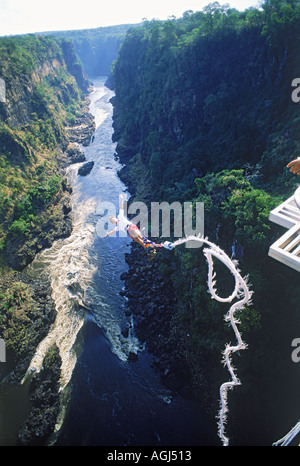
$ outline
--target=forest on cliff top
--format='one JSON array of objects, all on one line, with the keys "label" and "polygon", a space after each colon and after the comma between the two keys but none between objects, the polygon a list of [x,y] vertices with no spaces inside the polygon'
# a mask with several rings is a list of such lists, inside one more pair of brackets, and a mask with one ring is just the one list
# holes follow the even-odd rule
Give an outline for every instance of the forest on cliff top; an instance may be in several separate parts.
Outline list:
[{"label": "forest on cliff top", "polygon": [[[134,199],[145,202],[202,201],[205,207],[205,236],[238,259],[242,274],[248,274],[254,302],[242,312],[240,328],[249,348],[234,359],[242,385],[230,399],[229,434],[235,444],[259,444],[262,438],[271,445],[280,429],[284,435],[300,417],[298,367],[291,360],[291,342],[298,334],[300,294],[297,273],[268,257],[268,248],[283,231],[268,220],[270,210],[292,194],[299,180],[285,168],[288,162],[298,156],[300,129],[298,112],[300,103],[292,99],[294,79],[300,77],[299,51],[300,9],[298,1],[266,0],[260,7],[241,12],[216,2],[195,13],[188,11],[179,19],[145,21],[142,26],[131,28],[126,35],[112,68],[114,87],[114,139],[117,143],[117,154],[124,166],[120,173]],[[69,70],[77,70],[83,79],[81,67],[69,42],[47,37],[0,38],[1,66],[0,75],[6,80],[8,97],[19,104],[13,108],[0,104],[0,156],[1,198],[0,250],[3,256],[9,244],[30,240],[33,230],[41,230],[40,207],[47,213],[63,183],[58,161],[67,143],[65,129],[83,113],[85,84],[82,88]],[[200,400],[207,385],[212,402],[211,411],[215,414],[219,386],[229,375],[223,371],[220,354],[233,335],[222,317],[228,309],[215,303],[207,292],[207,266],[202,250],[177,249],[173,254],[161,255],[158,262],[161,273],[172,282],[177,301],[177,311],[171,324],[170,342],[182,349],[180,357],[192,373],[191,387]],[[225,295],[232,286],[231,279],[217,263],[218,290]],[[94,54],[89,64],[90,69],[97,70]],[[88,43],[79,36],[79,45]]]},{"label": "forest on cliff top", "polygon": [[[262,6],[241,12],[215,1],[196,14],[188,10],[180,19],[145,22],[142,27],[131,29],[123,42],[113,68],[115,90],[114,107],[114,137],[117,142],[117,153],[124,166],[120,173],[134,199],[146,202],[203,201],[205,210],[205,236],[236,258],[243,273],[248,275],[254,302],[242,312],[240,328],[250,348],[235,360],[243,386],[235,395],[234,410],[243,409],[243,421],[254,428],[246,442],[258,442],[264,429],[272,442],[272,428],[281,420],[283,429],[291,428],[291,419],[298,419],[300,407],[297,395],[292,390],[288,404],[280,396],[298,379],[296,366],[291,361],[290,348],[299,320],[300,293],[297,273],[268,257],[268,248],[284,231],[268,220],[271,209],[292,195],[299,180],[286,169],[286,164],[298,156],[300,147],[299,104],[292,97],[292,81],[299,76],[299,57],[300,5],[295,1],[267,0]],[[160,271],[171,278],[179,307],[173,323],[183,325],[182,339],[188,348],[186,362],[194,374],[195,387],[200,386],[199,380],[207,379],[216,400],[219,385],[226,377],[221,369],[220,354],[232,336],[223,319],[226,309],[215,304],[207,292],[207,267],[202,251],[177,248],[172,257],[160,258]],[[217,288],[225,296],[233,285],[221,266],[217,271]],[[275,401],[274,418],[264,418],[261,411],[263,405],[268,413]],[[238,442],[244,442],[240,430]]]}]

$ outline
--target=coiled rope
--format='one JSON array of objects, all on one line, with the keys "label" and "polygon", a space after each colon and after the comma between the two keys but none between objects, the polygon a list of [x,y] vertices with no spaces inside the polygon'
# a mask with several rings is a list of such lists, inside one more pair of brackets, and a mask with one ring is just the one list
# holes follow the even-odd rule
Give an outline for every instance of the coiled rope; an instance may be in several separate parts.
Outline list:
[{"label": "coiled rope", "polygon": [[[232,389],[241,383],[236,374],[235,369],[232,365],[231,356],[236,352],[247,348],[246,344],[243,340],[240,332],[238,328],[239,321],[236,317],[236,313],[242,311],[246,304],[251,305],[252,291],[249,290],[247,277],[243,279],[237,266],[238,262],[229,258],[225,252],[207,239],[200,236],[190,236],[176,241],[171,246],[176,247],[190,241],[198,241],[208,246],[204,248],[203,252],[208,262],[208,285],[209,291],[213,299],[223,303],[230,303],[235,299],[239,299],[230,308],[224,318],[226,322],[229,322],[233,330],[237,341],[236,345],[227,344],[223,353],[222,352],[224,366],[226,366],[231,376],[231,380],[220,385],[220,409],[217,416],[218,422],[218,434],[221,439],[224,447],[229,445],[229,440],[225,433],[225,425],[227,421],[228,406],[227,399],[228,390]],[[231,272],[235,280],[235,286],[231,295],[225,298],[218,295],[215,287],[216,283],[215,277],[216,277],[213,266],[213,257],[219,259]]]}]

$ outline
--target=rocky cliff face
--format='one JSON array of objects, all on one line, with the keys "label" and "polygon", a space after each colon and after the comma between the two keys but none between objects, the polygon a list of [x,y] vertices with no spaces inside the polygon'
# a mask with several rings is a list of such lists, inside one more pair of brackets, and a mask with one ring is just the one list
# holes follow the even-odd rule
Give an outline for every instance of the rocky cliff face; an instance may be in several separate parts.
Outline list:
[{"label": "rocky cliff face", "polygon": [[67,67],[68,72],[75,77],[78,86],[82,91],[86,92],[90,86],[89,81],[86,76],[82,65],[76,53],[71,41],[66,39],[61,41],[61,46],[63,53],[64,60]]},{"label": "rocky cliff face", "polygon": [[[95,128],[93,119],[88,110],[87,94],[89,82],[85,75],[81,64],[71,43],[66,40],[57,40],[41,37],[26,36],[22,38],[13,38],[0,41],[0,48],[3,59],[0,66],[0,74],[6,85],[6,100],[0,104],[0,143],[2,151],[2,170],[7,173],[2,187],[3,205],[0,201],[0,236],[2,259],[8,266],[16,270],[22,270],[34,257],[39,250],[50,245],[58,236],[67,236],[71,230],[71,220],[70,205],[68,198],[71,192],[64,178],[64,169],[66,165],[78,160],[78,148],[76,160],[70,153],[70,145],[89,144],[90,140]],[[19,179],[16,187],[12,180]],[[46,181],[52,179],[52,187]],[[83,153],[80,160],[84,159]]]},{"label": "rocky cliff face", "polygon": [[[82,65],[77,56],[71,42],[64,40],[60,41],[50,40],[39,38],[25,38],[23,43],[21,38],[12,39],[0,44],[1,49],[6,49],[7,57],[2,58],[0,69],[1,78],[5,81],[6,95],[6,101],[0,104],[0,119],[5,122],[11,127],[15,128],[30,122],[32,113],[37,111],[37,89],[46,82],[51,83],[56,83],[61,89],[62,95],[57,97],[67,103],[68,99],[78,93],[78,89],[86,93],[89,87],[89,82],[84,72]],[[27,56],[31,51],[25,49],[30,47],[34,47],[34,58]],[[76,85],[71,85],[71,82],[75,77]],[[27,40],[30,44],[25,44]]]},{"label": "rocky cliff face", "polygon": [[4,105],[2,105],[2,121],[4,121],[12,128],[16,128],[19,126],[30,122],[31,114],[35,108],[34,107],[33,97],[35,89],[43,80],[48,78],[52,75],[56,74],[60,67],[64,66],[64,63],[61,57],[56,57],[58,58],[49,59],[39,64],[38,62],[30,74],[11,75],[9,66],[2,75],[6,85],[6,101]]},{"label": "rocky cliff face", "polygon": [[[0,337],[5,340],[7,351],[7,364],[2,365],[0,375],[0,392],[2,383],[19,384],[26,372],[31,356],[55,319],[56,311],[51,295],[51,285],[28,278],[23,270],[41,249],[49,247],[57,238],[69,236],[72,229],[72,215],[70,199],[72,190],[65,177],[65,168],[71,163],[85,160],[84,154],[80,151],[79,144],[88,145],[96,126],[88,110],[87,92],[89,83],[70,42],[31,36],[19,38],[0,39],[0,74],[6,85],[6,100],[0,104],[0,322]],[[60,359],[55,344],[49,352],[45,369],[41,375],[33,378],[30,384],[30,399],[32,407],[18,435],[17,443],[23,445],[43,445],[53,431],[60,408],[58,385]]]}]

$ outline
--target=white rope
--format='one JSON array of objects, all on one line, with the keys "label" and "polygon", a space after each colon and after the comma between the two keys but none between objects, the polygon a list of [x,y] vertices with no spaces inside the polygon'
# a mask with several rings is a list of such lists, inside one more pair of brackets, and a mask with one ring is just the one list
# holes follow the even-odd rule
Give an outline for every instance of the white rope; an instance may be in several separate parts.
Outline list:
[{"label": "white rope", "polygon": [[[218,415],[218,434],[221,439],[224,446],[229,445],[229,440],[225,434],[225,426],[227,419],[228,408],[227,401],[228,390],[233,388],[234,386],[241,385],[240,381],[237,377],[231,362],[231,358],[232,354],[240,350],[246,349],[247,345],[243,341],[240,333],[238,329],[239,320],[235,316],[236,312],[242,310],[247,303],[250,304],[252,293],[248,288],[247,283],[247,279],[241,277],[240,272],[237,267],[237,261],[230,259],[225,252],[213,243],[202,237],[189,236],[178,240],[171,244],[176,247],[189,241],[198,241],[210,247],[203,250],[208,263],[208,287],[212,298],[224,303],[228,302],[230,303],[236,298],[240,300],[231,306],[228,312],[225,316],[225,321],[230,323],[235,334],[237,342],[236,345],[227,344],[223,353],[223,362],[226,366],[231,376],[231,380],[221,385],[220,390],[220,409]],[[235,281],[235,286],[231,295],[226,298],[219,297],[215,288],[216,283],[215,278],[216,275],[213,269],[213,257],[219,259],[230,271],[234,277]]]},{"label": "white rope", "polygon": [[273,446],[286,446],[299,434],[300,430],[300,420],[284,437],[273,443]]}]

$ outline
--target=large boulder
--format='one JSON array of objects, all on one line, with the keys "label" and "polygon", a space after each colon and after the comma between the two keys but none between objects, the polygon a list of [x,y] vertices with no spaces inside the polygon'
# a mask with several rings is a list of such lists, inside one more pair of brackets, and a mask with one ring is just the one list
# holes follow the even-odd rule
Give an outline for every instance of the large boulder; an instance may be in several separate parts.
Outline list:
[{"label": "large boulder", "polygon": [[67,148],[66,153],[67,156],[70,163],[78,163],[85,162],[86,160],[85,154],[81,151],[77,145],[78,144],[70,143]]},{"label": "large boulder", "polygon": [[85,176],[88,175],[91,171],[94,165],[94,161],[84,163],[78,170],[78,174],[81,176]]}]

